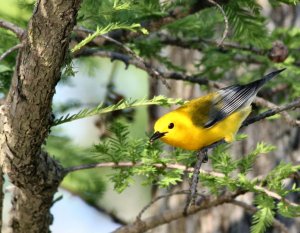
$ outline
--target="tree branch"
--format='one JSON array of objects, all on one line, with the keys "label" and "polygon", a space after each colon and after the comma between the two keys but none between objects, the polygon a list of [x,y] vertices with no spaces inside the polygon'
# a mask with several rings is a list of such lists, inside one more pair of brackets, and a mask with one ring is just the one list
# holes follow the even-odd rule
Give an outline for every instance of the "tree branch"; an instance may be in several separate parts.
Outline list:
[{"label": "tree branch", "polygon": [[[165,224],[183,217],[186,217],[183,212],[183,208],[180,207],[173,210],[168,210],[164,212],[153,217],[150,217],[143,220],[138,219],[133,223],[119,228],[113,233],[124,233],[133,232],[137,233],[146,231],[154,228],[161,225]],[[222,195],[216,198],[212,197],[205,198],[198,206],[191,206],[188,210],[186,214],[191,215],[196,213],[202,210],[208,209],[231,201],[235,198],[244,193],[238,190],[237,192],[229,194]]]},{"label": "tree branch", "polygon": [[[171,193],[167,193],[167,194],[156,197],[153,199],[145,206],[143,208],[139,213],[136,218],[137,221],[141,220],[142,215],[146,212],[146,210],[150,208],[154,203],[162,199],[172,197],[170,196],[181,195],[189,195],[190,193],[190,191],[188,190],[182,190],[175,192]],[[198,193],[197,195],[199,195]]]},{"label": "tree branch", "polygon": [[210,81],[205,78],[200,78],[196,75],[192,76],[179,73],[171,72],[162,72],[155,68],[145,61],[142,62],[128,55],[116,52],[99,50],[100,49],[91,49],[87,48],[80,51],[76,54],[75,55],[76,58],[90,56],[97,56],[102,57],[109,58],[112,60],[110,61],[118,60],[124,62],[125,66],[125,70],[127,68],[129,64],[133,65],[138,68],[143,70],[151,75],[151,73],[149,73],[149,69],[150,69],[158,75],[164,79],[178,80],[191,82],[192,83],[196,83],[200,85],[207,85],[211,84],[211,86],[215,86],[215,82]]},{"label": "tree branch", "polygon": [[[171,45],[181,47],[187,49],[195,49],[202,50],[201,44],[207,44],[216,46],[219,44],[215,41],[199,38],[184,40],[183,39],[178,37],[174,37],[165,33],[157,33],[157,35],[162,44],[169,45]],[[266,55],[268,51],[263,49],[258,48],[251,46],[246,46],[231,42],[223,42],[221,47],[220,50],[229,49],[236,49],[244,51],[248,51],[257,55]]]},{"label": "tree branch", "polygon": [[293,109],[300,108],[299,103],[299,98],[291,103],[286,104],[280,107],[273,103],[262,98],[258,97],[256,97],[254,102],[259,105],[265,107],[272,109],[265,112],[271,111],[267,114],[266,113],[267,116],[262,118],[262,119],[276,114],[279,113],[281,114],[283,118],[289,125],[294,126],[300,126],[300,121],[298,120],[293,119],[286,111],[287,110]]},{"label": "tree branch", "polygon": [[221,39],[218,43],[217,41],[217,45],[218,47],[222,46],[223,43],[227,36],[228,32],[228,19],[226,15],[226,14],[223,9],[218,3],[213,0],[207,0],[211,3],[217,7],[220,11],[223,16],[225,25],[225,28]]},{"label": "tree branch", "polygon": [[[111,162],[106,162],[108,163],[101,163],[87,164],[76,166],[65,168],[64,169],[64,175],[66,175],[71,172],[88,169],[106,167],[118,168],[127,167],[135,167],[144,165],[142,163],[124,162],[115,163]],[[295,207],[299,207],[299,205],[286,199],[282,197],[278,194],[263,187],[258,185],[256,185],[252,188],[257,191],[262,192],[267,195],[277,200],[286,202],[288,204]],[[153,167],[159,168],[174,169],[178,169],[182,170],[186,172],[193,173],[195,168],[191,167],[187,167],[183,165],[179,164],[152,164]],[[202,169],[200,169],[200,174],[205,174],[210,176],[219,177],[224,177],[224,174],[211,171],[206,171]]]},{"label": "tree branch", "polygon": [[14,46],[9,49],[0,56],[0,62],[7,56],[11,53],[15,51],[16,50],[17,50],[22,47],[22,44],[18,44]]},{"label": "tree branch", "polygon": [[165,86],[169,89],[170,89],[170,87],[168,83],[166,81],[163,76],[161,76],[160,72],[159,72],[151,67],[143,58],[137,55],[137,54],[124,44],[114,39],[104,35],[102,37],[118,46],[124,51],[128,54],[130,55],[138,61],[144,68],[147,73],[151,76],[155,78],[160,79]]},{"label": "tree branch", "polygon": [[[144,165],[142,163],[124,162],[115,163],[113,162],[102,162],[104,163],[100,163],[86,164],[64,168],[64,174],[67,175],[68,173],[82,170],[89,169],[107,167],[113,168],[130,167],[140,166]],[[191,167],[187,167],[183,165],[179,164],[160,164],[159,163],[151,165],[157,168],[158,168],[179,169],[188,172],[193,172],[195,168]],[[224,177],[223,173],[219,173],[211,171],[207,171],[200,169],[200,173],[205,174],[211,175],[217,177]]]},{"label": "tree branch", "polygon": [[9,30],[15,34],[18,38],[20,40],[22,40],[22,38],[25,32],[24,29],[23,29],[12,23],[4,20],[2,19],[0,19],[0,27],[4,28],[5,29]]},{"label": "tree branch", "polygon": [[203,163],[208,160],[207,151],[209,150],[206,148],[200,149],[202,150],[197,151],[197,159],[193,169],[194,171],[193,170],[192,178],[190,182],[190,187],[189,191],[190,193],[188,196],[187,201],[184,208],[184,214],[186,214],[188,209],[190,206],[195,204],[195,198],[197,194],[197,189],[199,178],[200,170],[202,163]]},{"label": "tree branch", "polygon": [[[249,45],[242,45],[237,43],[229,42],[223,42],[219,49],[220,52],[223,53],[231,49],[250,52],[251,54],[245,54],[237,53],[232,59],[237,62],[242,62],[256,64],[261,64],[263,63],[252,54],[257,55],[267,57],[270,61],[275,63],[282,62],[288,57],[289,52],[297,53],[297,50],[292,48],[288,48],[280,41],[275,41],[270,49],[262,49]],[[203,44],[214,46],[219,46],[218,42],[211,40],[201,38],[185,39],[178,37],[171,36],[165,33],[157,32],[156,36],[162,44],[166,45],[175,46],[187,49],[195,49],[199,51],[203,51]],[[295,60],[292,64],[296,66],[300,66],[300,62]]]},{"label": "tree branch", "polygon": [[[300,108],[300,98],[299,98],[294,101],[290,103],[280,106],[274,106],[272,103],[272,109],[270,109],[258,115],[248,119],[244,121],[241,127],[244,127],[249,125],[253,123],[261,120],[279,113],[292,109]],[[292,119],[288,114],[287,114],[284,115],[286,121],[292,126],[300,126],[300,121]],[[258,102],[260,100],[259,98]]]}]

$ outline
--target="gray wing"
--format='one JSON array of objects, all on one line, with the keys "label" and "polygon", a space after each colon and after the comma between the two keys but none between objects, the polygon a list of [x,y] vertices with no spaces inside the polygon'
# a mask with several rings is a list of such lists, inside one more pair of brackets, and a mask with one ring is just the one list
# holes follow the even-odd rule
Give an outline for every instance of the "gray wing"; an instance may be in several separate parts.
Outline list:
[{"label": "gray wing", "polygon": [[259,87],[254,83],[250,83],[254,85],[236,85],[224,88],[218,91],[218,96],[214,100],[210,110],[209,116],[209,120],[205,123],[204,127],[208,128],[212,126],[216,123],[220,121],[239,109],[247,105],[250,105],[258,91]]},{"label": "gray wing", "polygon": [[234,112],[243,107],[251,104],[260,88],[268,81],[280,73],[285,70],[285,68],[278,70],[274,71],[266,75],[260,79],[245,85],[235,85],[231,86],[221,89],[217,92],[217,96],[212,102],[211,107],[209,111],[209,120],[203,126],[207,128],[212,126],[216,123],[220,121]]}]

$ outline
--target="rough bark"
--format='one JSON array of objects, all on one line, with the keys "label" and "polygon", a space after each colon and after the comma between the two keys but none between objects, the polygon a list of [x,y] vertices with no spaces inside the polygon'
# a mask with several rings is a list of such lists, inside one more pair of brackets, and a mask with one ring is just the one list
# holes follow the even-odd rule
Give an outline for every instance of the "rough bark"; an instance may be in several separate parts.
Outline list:
[{"label": "rough bark", "polygon": [[0,169],[0,230],[2,233],[3,220],[2,222],[3,206],[3,202],[4,198],[3,187],[4,181],[2,169]]},{"label": "rough bark", "polygon": [[42,151],[41,147],[47,136],[51,125],[52,99],[56,85],[60,78],[60,72],[65,59],[69,43],[70,35],[76,20],[76,16],[80,5],[80,0],[57,1],[38,0],[27,30],[22,39],[23,48],[19,52],[11,87],[4,105],[1,106],[1,134],[0,138],[1,148],[1,165],[4,171],[15,186],[12,202],[13,206],[10,221],[11,232],[39,232],[49,232],[49,226],[52,220],[49,210],[52,203],[53,196],[63,176],[62,170],[59,164]]}]

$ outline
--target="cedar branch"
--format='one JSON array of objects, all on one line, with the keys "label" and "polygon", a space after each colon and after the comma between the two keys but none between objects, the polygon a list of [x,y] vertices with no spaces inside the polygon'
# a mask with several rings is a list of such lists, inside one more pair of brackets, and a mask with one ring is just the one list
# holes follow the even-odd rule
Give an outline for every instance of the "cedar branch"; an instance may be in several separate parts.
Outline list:
[{"label": "cedar branch", "polygon": [[18,44],[14,46],[9,49],[0,56],[0,62],[7,56],[11,53],[15,51],[16,50],[17,50],[22,47],[22,44]]},{"label": "cedar branch", "polygon": [[24,35],[25,31],[25,30],[10,22],[6,21],[2,19],[0,19],[0,27],[4,28],[5,29],[9,30],[15,34],[18,38],[20,40],[21,40],[23,35]]},{"label": "cedar branch", "polygon": [[[155,227],[162,225],[186,216],[184,215],[182,207],[178,207],[178,208],[171,210],[164,211],[164,212],[155,216],[147,218],[143,220],[137,219],[134,223],[119,228],[113,233],[119,233],[136,232],[134,233],[144,232]],[[197,206],[191,206],[187,211],[186,215],[191,215],[196,213],[202,210],[208,209],[212,207],[218,206],[231,201],[235,198],[243,193],[242,191],[238,191],[233,193],[222,195],[215,198],[211,196],[211,197],[206,198]]]},{"label": "cedar branch", "polygon": [[[142,163],[124,162],[115,163],[111,162],[105,162],[103,163],[86,164],[65,168],[64,169],[64,175],[66,175],[71,172],[88,169],[96,168],[109,167],[114,168],[131,167],[135,167],[144,165]],[[252,188],[257,191],[261,192],[277,200],[286,202],[288,204],[295,207],[299,207],[299,205],[282,197],[278,194],[263,187],[258,185],[256,185]],[[195,168],[191,167],[187,167],[183,165],[179,164],[153,164],[152,166],[156,167],[157,168],[178,169],[182,170],[186,172],[193,173]],[[202,169],[200,169],[200,174],[203,174],[211,176],[220,177],[224,177],[224,174],[211,171],[206,171]]]}]

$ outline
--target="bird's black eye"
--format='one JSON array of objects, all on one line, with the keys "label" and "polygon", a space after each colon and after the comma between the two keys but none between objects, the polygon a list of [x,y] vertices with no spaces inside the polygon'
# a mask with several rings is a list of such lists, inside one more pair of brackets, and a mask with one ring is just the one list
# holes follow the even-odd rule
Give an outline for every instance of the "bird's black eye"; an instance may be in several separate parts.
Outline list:
[{"label": "bird's black eye", "polygon": [[170,129],[174,128],[174,123],[170,123],[168,126],[169,130]]}]

